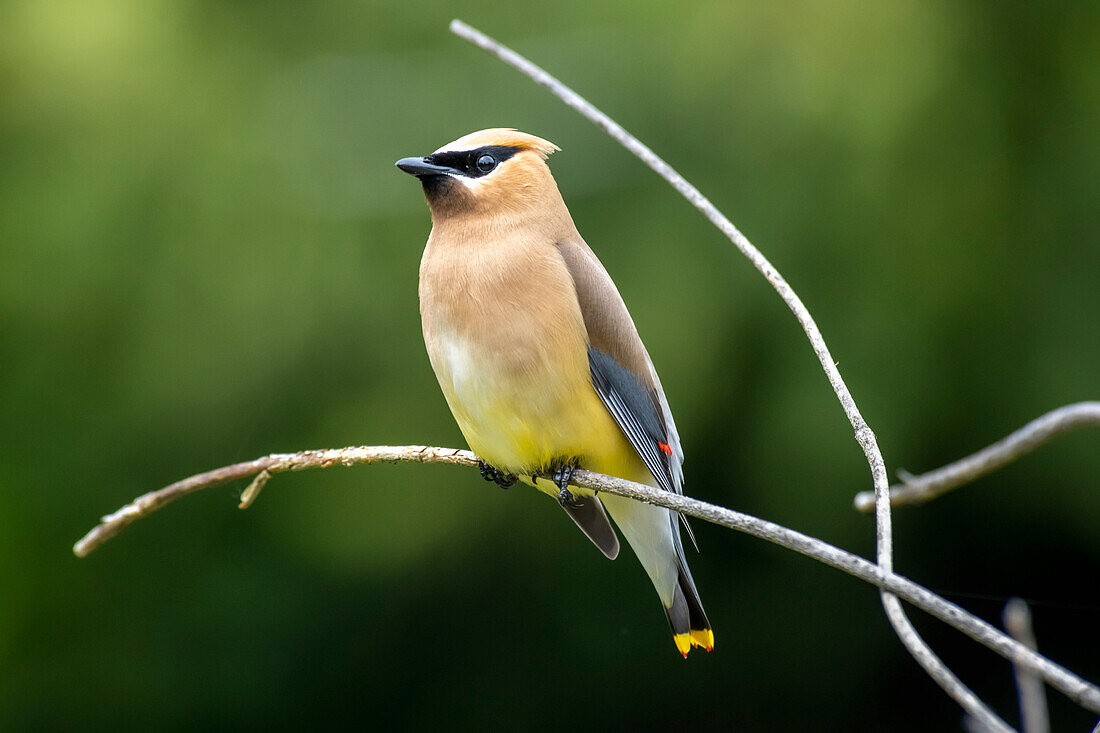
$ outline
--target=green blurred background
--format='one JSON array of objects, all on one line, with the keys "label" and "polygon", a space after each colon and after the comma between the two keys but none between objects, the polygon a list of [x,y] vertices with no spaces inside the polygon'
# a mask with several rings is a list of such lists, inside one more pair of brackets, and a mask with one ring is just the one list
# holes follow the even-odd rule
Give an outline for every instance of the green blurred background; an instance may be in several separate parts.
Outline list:
[{"label": "green blurred background", "polygon": [[[526,729],[959,730],[960,713],[898,645],[871,587],[764,542],[695,522],[702,552],[690,560],[719,642],[714,653],[677,656],[650,584],[631,556],[607,563],[547,498],[520,486],[504,493],[467,470],[432,466],[363,467],[276,477],[250,512],[234,509],[242,485],[195,495],[141,522],[85,561],[69,548],[97,519],[138,494],[203,470],[273,452],[354,444],[462,444],[422,350],[416,296],[417,265],[430,223],[419,187],[392,165],[481,127],[512,126],[547,137],[564,149],[549,161],[580,229],[617,281],[661,374],[687,450],[687,493],[771,519],[870,556],[874,526],[850,501],[870,483],[862,454],[796,322],[764,281],[709,224],[636,160],[533,83],[446,32],[456,15],[542,63],[648,143],[709,195],[776,264],[811,308],[893,469],[928,470],[985,445],[1056,405],[1097,397],[1100,368],[1100,5],[984,2],[621,2],[552,4],[74,0],[2,3],[0,56],[0,730],[62,730],[512,726]],[[1100,680],[1100,453],[1095,430],[1065,437],[1005,470],[930,505],[896,512],[897,569],[994,622],[1009,595],[1032,599],[1040,648],[1081,675]],[[1012,722],[1017,719],[1009,664],[952,630],[915,612],[915,623],[956,672]],[[1096,719],[1052,693],[1055,726],[1084,730]]]}]

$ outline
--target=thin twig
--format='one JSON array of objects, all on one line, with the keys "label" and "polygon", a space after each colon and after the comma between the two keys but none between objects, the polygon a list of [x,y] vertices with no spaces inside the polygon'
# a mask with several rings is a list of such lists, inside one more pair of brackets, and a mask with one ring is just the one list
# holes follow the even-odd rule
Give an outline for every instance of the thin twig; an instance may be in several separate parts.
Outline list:
[{"label": "thin twig", "polygon": [[243,510],[248,508],[253,504],[272,475],[269,470],[265,469],[257,474],[241,496],[238,508]]},{"label": "thin twig", "polygon": [[476,459],[466,451],[422,446],[375,446],[307,451],[284,454],[273,454],[251,461],[235,464],[192,476],[155,491],[142,495],[115,512],[102,518],[100,523],[74,545],[73,552],[78,557],[84,557],[115,536],[133,522],[177,499],[199,490],[216,486],[238,479],[256,476],[257,478],[242,495],[239,509],[244,509],[251,505],[265,482],[272,474],[338,465],[349,466],[364,463],[394,463],[405,462],[450,463],[461,465],[476,465]]},{"label": "thin twig", "polygon": [[[1043,444],[1064,433],[1086,426],[1100,426],[1100,402],[1080,402],[1057,408],[1034,420],[997,442],[973,454],[938,469],[916,476],[901,473],[902,483],[892,486],[890,490],[891,505],[896,506],[923,503],[988,474],[1018,459]],[[875,507],[875,493],[862,492],[856,495],[854,502],[858,511],[869,512]]]},{"label": "thin twig", "polygon": [[[1049,733],[1050,728],[1046,697],[1042,680],[1030,670],[1020,665],[1013,659],[1013,665],[1019,701],[1021,718],[1021,730],[1025,733]],[[1019,598],[1013,598],[1007,603],[1003,613],[1003,620],[1005,628],[1012,637],[1029,648],[1037,651],[1037,643],[1033,628],[1031,614],[1026,602]]]},{"label": "thin twig", "polygon": [[[1009,637],[988,624],[905,577],[883,571],[879,565],[823,541],[769,521],[678,494],[585,470],[576,470],[571,481],[576,486],[601,491],[668,508],[696,518],[763,539],[816,560],[893,593],[1009,659],[1032,670],[1074,702],[1100,714],[1100,689]],[[146,494],[108,516],[74,545],[73,552],[83,558],[132,523],[177,499],[200,490],[261,474],[370,463],[440,463],[472,467],[477,465],[476,455],[466,450],[420,446],[379,446],[307,451],[291,454],[276,454],[199,474]]]},{"label": "thin twig", "polygon": [[[802,327],[853,429],[871,470],[875,492],[878,497],[876,516],[877,559],[883,572],[889,574],[893,569],[892,528],[888,496],[889,484],[885,464],[875,436],[858,409],[814,320],[800,298],[766,257],[696,188],[649,148],[600,110],[544,70],[505,46],[459,20],[453,20],[450,27],[453,33],[489,52],[543,86],[567,105],[598,126],[662,177],[711,221],[752,263],[783,299]],[[889,591],[882,590],[882,601],[888,618],[902,642],[931,677],[969,713],[996,730],[1011,730],[960,681],[935,655],[914,629],[896,598],[892,598]]]}]

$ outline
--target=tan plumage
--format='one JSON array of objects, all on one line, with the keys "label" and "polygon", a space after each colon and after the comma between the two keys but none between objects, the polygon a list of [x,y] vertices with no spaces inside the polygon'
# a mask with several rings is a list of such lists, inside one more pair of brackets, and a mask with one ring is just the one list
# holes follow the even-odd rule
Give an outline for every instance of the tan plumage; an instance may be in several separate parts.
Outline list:
[{"label": "tan plumage", "polygon": [[[486,463],[503,473],[514,474],[557,498],[560,488],[544,474],[564,463],[680,491],[682,454],[672,417],[653,366],[622,299],[603,266],[578,233],[544,159],[558,148],[545,140],[512,130],[488,129],[465,136],[425,157],[404,159],[397,164],[422,180],[434,223],[422,258],[419,289],[423,330],[428,355],[450,409],[472,450]],[[685,655],[692,645],[711,647],[714,640],[684,558],[676,519],[667,510],[570,487],[580,506],[564,503],[569,514],[607,556],[615,558],[619,545],[601,507],[605,506],[646,569],[668,614],[678,648]]]}]

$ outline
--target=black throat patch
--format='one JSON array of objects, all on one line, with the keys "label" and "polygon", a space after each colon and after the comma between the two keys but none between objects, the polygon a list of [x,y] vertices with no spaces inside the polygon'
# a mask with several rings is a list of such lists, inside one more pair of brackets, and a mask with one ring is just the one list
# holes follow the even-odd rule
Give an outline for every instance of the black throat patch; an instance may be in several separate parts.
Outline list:
[{"label": "black throat patch", "polygon": [[438,174],[436,175],[420,176],[419,178],[426,196],[433,200],[446,194],[456,183],[451,176],[444,174]]}]

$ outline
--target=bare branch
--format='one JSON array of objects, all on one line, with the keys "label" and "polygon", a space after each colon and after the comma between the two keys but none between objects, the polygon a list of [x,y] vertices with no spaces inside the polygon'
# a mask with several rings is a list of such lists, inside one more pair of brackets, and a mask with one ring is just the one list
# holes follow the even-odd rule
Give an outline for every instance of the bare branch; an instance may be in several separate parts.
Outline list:
[{"label": "bare branch", "polygon": [[[1046,698],[1042,680],[1031,671],[1017,664],[1013,658],[1013,665],[1020,706],[1021,720],[1021,728],[1024,733],[1049,733],[1050,727]],[[1019,598],[1013,598],[1007,604],[1003,613],[1003,621],[1006,629],[1012,637],[1032,650],[1037,650],[1037,643],[1032,624],[1031,614],[1026,602]]]},{"label": "bare branch", "polygon": [[205,488],[210,488],[238,479],[257,476],[241,497],[240,509],[244,509],[251,505],[268,478],[275,473],[328,467],[335,465],[350,466],[362,463],[396,463],[403,462],[448,463],[459,465],[476,465],[476,458],[468,451],[420,446],[375,446],[305,451],[289,454],[273,454],[251,461],[235,464],[192,476],[155,491],[142,495],[115,512],[102,518],[100,523],[74,545],[73,552],[78,557],[84,557],[115,536],[134,521],[145,516],[177,499]]},{"label": "bare branch", "polygon": [[243,510],[248,508],[255,502],[263,488],[272,475],[269,470],[265,469],[257,474],[249,485],[242,494],[238,508]]},{"label": "bare branch", "polygon": [[[1083,707],[1100,713],[1100,689],[906,578],[893,573],[889,486],[884,462],[875,437],[860,414],[808,310],[775,268],[703,195],[649,149],[598,110],[538,67],[461,22],[453,21],[451,31],[491,52],[545,86],[611,135],[661,175],[716,225],[771,283],[802,326],[853,429],[871,469],[876,498],[878,565],[806,535],[739,512],[624,480],[585,471],[576,472],[572,483],[653,504],[766,539],[879,586],[888,618],[913,656],[946,691],[989,730],[1011,730],[947,670],[920,638],[902,612],[899,596],[1040,676]],[[241,497],[241,509],[250,505],[273,473],[372,462],[424,462],[476,466],[476,458],[467,451],[417,446],[399,447],[365,447],[278,454],[200,474],[145,495],[106,518],[74,546],[74,553],[83,557],[137,519],[186,494],[239,478],[256,477]]]},{"label": "bare branch", "polygon": [[990,733],[991,730],[986,723],[979,720],[969,715],[964,715],[962,721],[962,726],[966,733]]},{"label": "bare branch", "polygon": [[[1016,460],[1057,436],[1081,427],[1100,425],[1100,402],[1080,402],[1055,409],[1034,420],[997,442],[978,452],[938,469],[916,476],[902,474],[902,483],[890,487],[890,498],[893,506],[923,503],[988,474]],[[858,511],[869,512],[875,507],[875,492],[860,492],[853,501]]]},{"label": "bare branch", "polygon": [[[853,429],[871,470],[875,492],[878,497],[876,516],[877,554],[879,566],[889,575],[893,569],[892,528],[888,498],[889,484],[883,457],[874,434],[861,415],[813,318],[798,296],[778,271],[716,207],[680,174],[645,145],[592,104],[535,64],[477,30],[458,20],[453,20],[450,27],[453,33],[493,54],[537,83],[545,86],[557,97],[603,130],[661,176],[701,212],[746,256],[786,303],[802,327]],[[899,603],[884,589],[881,598],[888,618],[902,642],[931,677],[971,715],[997,730],[1012,730],[986,706],[940,661],[912,627]]]},{"label": "bare branch", "polygon": [[[648,486],[584,470],[573,473],[572,484],[668,508],[702,520],[758,537],[816,560],[895,594],[1009,659],[1029,668],[1081,706],[1100,714],[1100,689],[1005,635],[987,623],[903,576],[884,572],[878,565],[823,541],[763,519]],[[101,524],[89,532],[72,548],[78,557],[84,557],[132,523],[180,497],[234,480],[258,475],[366,463],[442,463],[472,467],[478,465],[474,454],[465,450],[420,446],[380,446],[308,451],[291,454],[276,454],[199,474],[144,495],[102,520]]]},{"label": "bare branch", "polygon": [[938,657],[917,633],[902,609],[898,594],[882,591],[882,602],[888,618],[902,642],[916,660],[943,689],[967,711],[967,717],[978,722],[982,730],[988,733],[1006,733],[1014,730],[979,699]]}]

